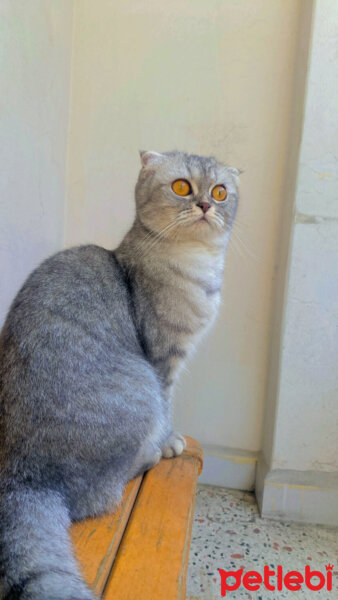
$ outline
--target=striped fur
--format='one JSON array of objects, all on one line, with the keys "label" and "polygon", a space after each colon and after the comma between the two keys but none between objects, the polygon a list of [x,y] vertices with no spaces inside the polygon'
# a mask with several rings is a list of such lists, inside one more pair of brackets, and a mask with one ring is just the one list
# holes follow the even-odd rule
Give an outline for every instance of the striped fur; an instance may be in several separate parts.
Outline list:
[{"label": "striped fur", "polygon": [[[112,252],[92,245],[62,251],[48,259],[32,273],[14,300],[0,336],[0,598],[28,600],[91,600],[95,597],[82,580],[71,551],[67,530],[71,520],[99,514],[118,503],[126,481],[155,464],[161,456],[169,457],[182,452],[185,440],[172,430],[170,412],[172,388],[182,365],[192,352],[201,336],[213,323],[220,301],[225,251],[237,206],[236,170],[222,166],[214,160],[175,152],[162,154],[142,153],[142,167],[136,189],[136,216],[133,226],[117,249]],[[228,200],[220,206],[213,202],[203,221],[198,203],[204,198],[210,199],[210,186],[222,182],[228,189]],[[194,194],[188,198],[175,197],[170,183],[177,178],[189,178]]]}]

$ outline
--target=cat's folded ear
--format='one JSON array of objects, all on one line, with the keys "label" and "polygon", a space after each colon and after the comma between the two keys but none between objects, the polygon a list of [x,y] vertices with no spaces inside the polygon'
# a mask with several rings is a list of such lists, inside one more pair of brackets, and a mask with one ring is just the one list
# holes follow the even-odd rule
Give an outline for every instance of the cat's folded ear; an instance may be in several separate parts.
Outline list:
[{"label": "cat's folded ear", "polygon": [[163,155],[154,151],[148,151],[140,150],[139,152],[141,160],[141,164],[143,168],[150,168],[156,166],[156,164],[160,163],[163,158]]},{"label": "cat's folded ear", "polygon": [[238,183],[239,177],[243,172],[243,170],[231,167],[227,167],[227,170],[235,177],[236,181],[236,183]]}]

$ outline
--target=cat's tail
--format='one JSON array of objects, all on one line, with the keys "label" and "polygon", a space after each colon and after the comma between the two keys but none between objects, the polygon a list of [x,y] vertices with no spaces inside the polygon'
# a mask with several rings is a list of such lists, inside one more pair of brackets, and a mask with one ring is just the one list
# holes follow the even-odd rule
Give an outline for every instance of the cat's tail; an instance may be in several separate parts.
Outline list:
[{"label": "cat's tail", "polygon": [[85,584],[80,574],[72,552],[67,530],[70,524],[68,511],[60,494],[47,490],[38,490],[25,487],[16,487],[3,493],[0,500],[0,600],[94,600],[95,596]]}]

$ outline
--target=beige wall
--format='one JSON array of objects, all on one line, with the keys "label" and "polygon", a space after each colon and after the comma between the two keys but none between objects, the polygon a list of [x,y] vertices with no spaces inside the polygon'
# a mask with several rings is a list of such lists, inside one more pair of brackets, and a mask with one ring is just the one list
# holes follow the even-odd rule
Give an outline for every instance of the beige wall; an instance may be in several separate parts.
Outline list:
[{"label": "beige wall", "polygon": [[0,197],[0,328],[11,301],[28,274],[43,258],[62,247],[64,213],[66,153],[68,121],[72,19],[72,3],[68,0],[31,0],[27,3],[23,0],[10,1],[2,0],[0,14],[0,160],[1,168]]},{"label": "beige wall", "polygon": [[271,298],[276,257],[276,237],[284,200],[282,192],[288,137],[292,84],[301,2],[296,0],[219,1],[173,0],[165,5],[155,0],[101,0],[99,5],[91,0],[75,2],[74,23],[66,227],[65,245],[89,242],[115,247],[133,219],[133,189],[138,170],[138,149],[166,150],[175,148],[203,154],[214,154],[220,159],[243,169],[240,212],[227,263],[224,304],[214,331],[193,361],[178,390],[176,418],[183,430],[198,437],[202,442],[253,450],[259,450],[266,377]]}]

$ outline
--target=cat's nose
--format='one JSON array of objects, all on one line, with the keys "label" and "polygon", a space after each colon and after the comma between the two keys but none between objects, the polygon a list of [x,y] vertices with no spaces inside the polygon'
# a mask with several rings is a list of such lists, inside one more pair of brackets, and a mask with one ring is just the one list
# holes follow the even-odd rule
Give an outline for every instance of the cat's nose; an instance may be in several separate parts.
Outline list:
[{"label": "cat's nose", "polygon": [[196,205],[202,209],[203,213],[205,213],[209,210],[210,206],[211,206],[209,202],[203,201],[201,201]]}]

